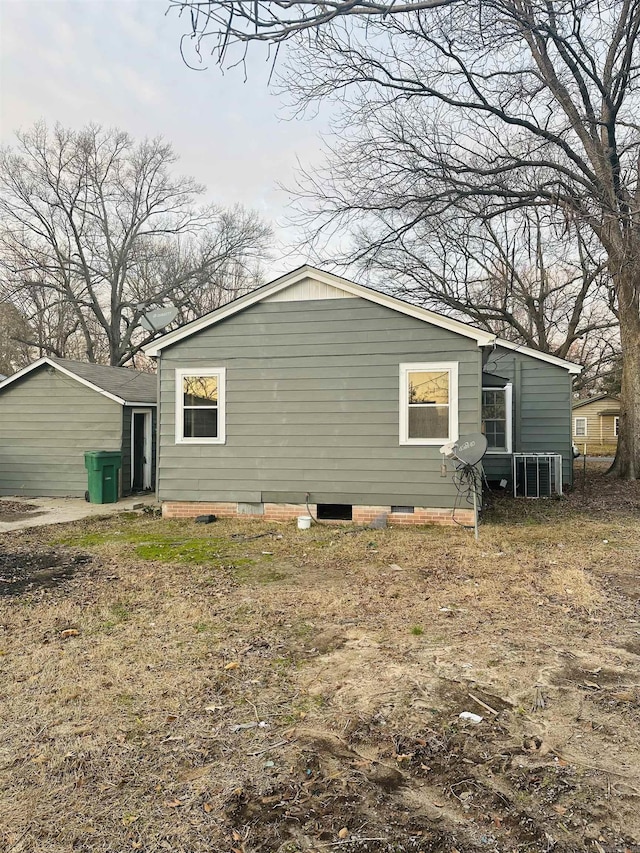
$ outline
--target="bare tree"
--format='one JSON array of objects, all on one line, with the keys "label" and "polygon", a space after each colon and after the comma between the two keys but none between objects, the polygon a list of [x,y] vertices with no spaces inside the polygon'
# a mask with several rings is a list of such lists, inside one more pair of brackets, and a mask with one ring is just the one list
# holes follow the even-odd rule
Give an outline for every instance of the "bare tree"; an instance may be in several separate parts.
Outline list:
[{"label": "bare tree", "polygon": [[332,95],[350,98],[349,117],[376,116],[400,103],[411,117],[419,116],[424,145],[414,155],[423,177],[415,192],[409,187],[405,204],[421,203],[421,218],[427,222],[466,198],[483,198],[488,218],[518,207],[544,205],[562,209],[589,228],[604,249],[619,311],[623,365],[620,434],[614,473],[631,479],[640,475],[640,126],[638,122],[640,0],[450,0],[443,2],[368,3],[248,2],[241,0],[175,0],[171,6],[190,13],[190,36],[201,55],[210,44],[221,62],[231,49],[257,40],[279,45],[290,41],[295,74],[288,77],[288,87],[302,103]]},{"label": "bare tree", "polygon": [[30,347],[23,342],[29,334],[28,324],[25,319],[11,303],[0,303],[0,374],[7,376],[27,365],[31,359]]},{"label": "bare tree", "polygon": [[[579,361],[585,368],[575,386],[592,385],[609,368],[612,355],[619,349],[618,322],[611,300],[611,281],[603,253],[588,230],[562,216],[562,212],[528,207],[485,219],[481,210],[467,200],[463,211],[454,206],[443,218],[403,228],[405,212],[389,207],[373,216],[356,206],[357,186],[349,192],[350,204],[334,207],[323,200],[318,209],[305,216],[311,233],[317,236],[325,224],[346,231],[358,223],[355,243],[345,254],[344,263],[363,266],[376,286],[397,296],[445,313],[542,352]],[[330,178],[321,186],[330,187]]]},{"label": "bare tree", "polygon": [[247,271],[247,282],[264,251],[271,230],[253,213],[238,208],[228,211],[213,206],[197,207],[195,201],[205,190],[192,179],[170,173],[177,159],[169,144],[158,138],[136,144],[127,133],[90,126],[78,132],[56,126],[52,132],[42,123],[17,136],[17,145],[0,152],[0,280],[3,298],[19,306],[34,335],[30,343],[44,351],[60,355],[78,354],[80,340],[83,358],[120,365],[130,362],[150,338],[138,325],[143,314],[167,300],[178,299],[183,306],[195,293],[221,282],[230,262]]}]

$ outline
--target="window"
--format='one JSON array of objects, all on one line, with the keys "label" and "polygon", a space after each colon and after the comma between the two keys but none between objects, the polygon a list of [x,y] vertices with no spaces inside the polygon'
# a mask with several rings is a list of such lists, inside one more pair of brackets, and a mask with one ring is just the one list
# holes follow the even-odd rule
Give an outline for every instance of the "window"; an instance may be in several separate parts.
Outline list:
[{"label": "window", "polygon": [[574,420],[574,437],[587,437],[587,417],[575,417]]},{"label": "window", "polygon": [[400,364],[400,444],[439,445],[458,439],[457,401],[458,397],[458,363],[445,363]]},{"label": "window", "polygon": [[225,440],[225,368],[205,369],[190,369],[176,370],[176,443],[186,443],[201,444],[214,443],[223,444]]},{"label": "window", "polygon": [[510,383],[503,388],[482,388],[482,430],[487,440],[487,446],[488,452],[503,453],[511,453],[512,449],[511,423],[512,419],[512,387]]},{"label": "window", "polygon": [[619,416],[614,416],[613,422],[613,426],[614,436],[617,437],[619,436],[619,420],[620,420]]}]

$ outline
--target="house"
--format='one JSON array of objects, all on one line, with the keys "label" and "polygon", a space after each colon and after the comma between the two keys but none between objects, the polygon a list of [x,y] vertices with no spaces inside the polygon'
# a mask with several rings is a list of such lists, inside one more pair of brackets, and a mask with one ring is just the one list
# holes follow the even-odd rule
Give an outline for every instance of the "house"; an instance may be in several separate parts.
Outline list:
[{"label": "house", "polygon": [[[158,359],[159,387],[158,493],[165,517],[186,517],[207,513],[289,518],[311,511],[321,519],[342,518],[364,523],[385,512],[391,522],[452,522],[452,510],[459,502],[451,463],[444,463],[439,447],[459,436],[484,430],[491,448],[484,461],[490,480],[511,479],[513,452],[553,452],[562,456],[564,483],[571,483],[571,383],[580,366],[499,339],[495,335],[306,265],[148,344],[145,353]],[[473,518],[469,503],[455,513],[459,522]]]},{"label": "house", "polygon": [[157,395],[157,376],[133,370],[49,357],[44,357],[0,382],[0,494],[27,496],[83,496],[87,488],[87,472],[84,465],[84,451],[89,450],[120,450],[122,454],[120,494],[151,488],[155,485],[155,415]]},{"label": "house", "polygon": [[575,402],[573,406],[573,441],[582,452],[586,446],[586,452],[596,454],[606,452],[615,453],[617,445],[620,414],[620,400],[616,397],[605,393]]}]

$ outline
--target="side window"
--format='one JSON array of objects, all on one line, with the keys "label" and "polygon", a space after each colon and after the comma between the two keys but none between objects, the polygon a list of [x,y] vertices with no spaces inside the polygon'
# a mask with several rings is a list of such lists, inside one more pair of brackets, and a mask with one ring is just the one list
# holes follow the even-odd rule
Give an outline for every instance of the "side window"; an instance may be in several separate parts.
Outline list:
[{"label": "side window", "polygon": [[619,416],[614,416],[614,436],[618,438],[619,432],[619,420],[620,420]]},{"label": "side window", "polygon": [[175,371],[176,393],[176,443],[186,443],[199,444],[214,443],[223,444],[225,440],[225,368],[213,369],[181,369]]},{"label": "side window", "polygon": [[510,453],[512,448],[511,417],[512,386],[509,384],[503,388],[483,388],[482,395],[482,430],[487,438],[488,451]]},{"label": "side window", "polygon": [[458,363],[428,363],[400,364],[400,444],[433,445],[441,445],[458,437]]},{"label": "side window", "polygon": [[587,437],[587,417],[575,417],[574,420],[574,436],[579,437]]}]

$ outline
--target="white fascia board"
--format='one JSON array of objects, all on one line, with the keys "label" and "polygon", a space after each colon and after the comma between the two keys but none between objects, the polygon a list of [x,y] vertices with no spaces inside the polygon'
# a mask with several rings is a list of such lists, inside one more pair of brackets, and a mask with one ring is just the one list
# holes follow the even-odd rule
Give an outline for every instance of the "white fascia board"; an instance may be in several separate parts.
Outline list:
[{"label": "white fascia board", "polygon": [[531,357],[554,365],[565,369],[571,374],[579,374],[583,371],[583,366],[577,364],[560,358],[525,346],[501,339],[495,338],[495,345],[501,347],[518,352]]},{"label": "white fascia board", "polygon": [[41,358],[24,368],[23,368],[0,382],[0,390],[9,385],[13,382],[26,375],[44,364],[51,364],[50,360],[45,357],[41,357]]},{"label": "white fascia board", "polygon": [[45,356],[41,358],[32,364],[12,375],[0,383],[0,391],[10,384],[42,366],[47,365],[57,370],[81,384],[121,405],[126,404],[123,399],[95,385]]},{"label": "white fascia board", "polygon": [[143,402],[123,401],[123,405],[131,407],[144,408],[154,407],[153,408],[157,407],[157,402]]},{"label": "white fascia board", "polygon": [[469,325],[408,303],[335,275],[307,266],[303,266],[211,313],[165,335],[144,347],[144,353],[151,357],[155,357],[165,348],[221,321],[280,291],[305,278],[311,278],[341,289],[354,295],[412,317],[472,339],[480,346],[492,345],[497,338],[494,334],[481,331]]}]

